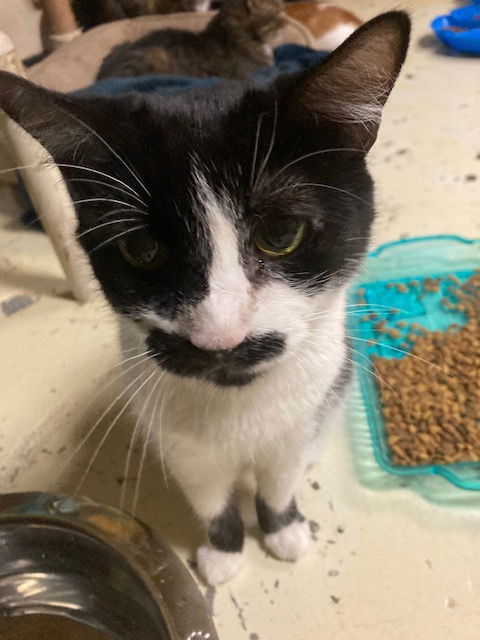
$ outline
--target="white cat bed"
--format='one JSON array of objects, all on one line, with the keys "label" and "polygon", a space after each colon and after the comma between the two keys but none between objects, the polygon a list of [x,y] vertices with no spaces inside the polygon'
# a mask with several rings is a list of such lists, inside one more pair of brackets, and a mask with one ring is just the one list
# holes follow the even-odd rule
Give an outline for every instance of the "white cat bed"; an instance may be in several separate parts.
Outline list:
[{"label": "white cat bed", "polygon": [[[46,151],[17,125],[4,116],[0,121],[0,136],[6,140],[6,157],[0,160],[5,169],[16,166],[25,168],[20,170],[26,188],[67,276],[73,295],[80,301],[84,302],[91,298],[95,290],[87,259],[79,245],[73,241],[76,225],[74,208],[59,169],[53,163],[45,167]],[[185,13],[143,17],[104,24],[95,28],[64,44],[42,61],[25,71],[15,56],[14,47],[9,38],[0,33],[0,68],[19,74],[27,75],[29,79],[48,88],[64,92],[73,91],[92,84],[102,61],[113,46],[128,40],[135,40],[154,29],[169,28],[179,28],[194,31],[202,30],[214,14],[210,13]],[[313,47],[313,38],[306,28],[299,22],[287,17],[285,26],[278,35],[274,46],[290,42]]]},{"label": "white cat bed", "polygon": [[[190,12],[155,16],[148,16],[104,24],[86,32],[71,42],[65,44],[42,61],[28,70],[28,77],[35,82],[49,88],[66,92],[82,88],[93,83],[102,61],[113,47],[123,42],[136,40],[154,29],[175,28],[197,31],[203,30],[215,12],[199,13]],[[278,33],[274,45],[278,45],[289,42],[314,47],[314,41],[308,30],[300,23],[286,16],[286,26]]]}]

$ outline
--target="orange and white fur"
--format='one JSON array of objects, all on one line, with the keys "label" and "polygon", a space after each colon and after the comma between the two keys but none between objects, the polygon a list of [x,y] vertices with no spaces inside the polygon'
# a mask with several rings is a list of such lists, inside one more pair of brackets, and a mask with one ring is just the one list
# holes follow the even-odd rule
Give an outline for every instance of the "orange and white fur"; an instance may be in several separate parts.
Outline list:
[{"label": "orange and white fur", "polygon": [[360,19],[352,13],[333,4],[326,2],[313,0],[306,2],[297,2],[285,5],[285,13],[295,20],[303,24],[309,31],[313,37],[314,41],[314,48],[321,50],[330,51],[335,49],[355,31],[363,23]]}]

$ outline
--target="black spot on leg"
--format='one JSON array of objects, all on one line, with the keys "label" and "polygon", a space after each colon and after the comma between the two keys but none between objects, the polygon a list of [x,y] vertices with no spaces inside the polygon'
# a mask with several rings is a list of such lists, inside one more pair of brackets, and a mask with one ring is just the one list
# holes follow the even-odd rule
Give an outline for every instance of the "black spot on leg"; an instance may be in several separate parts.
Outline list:
[{"label": "black spot on leg", "polygon": [[294,498],[292,500],[287,508],[282,512],[277,512],[268,506],[264,500],[259,496],[257,494],[256,501],[256,507],[259,524],[263,532],[267,534],[275,533],[295,521],[303,522],[304,518],[298,509]]},{"label": "black spot on leg", "polygon": [[233,502],[230,502],[223,512],[211,521],[208,532],[209,540],[212,545],[219,550],[227,552],[239,552],[243,549],[244,535],[244,528],[238,508]]}]

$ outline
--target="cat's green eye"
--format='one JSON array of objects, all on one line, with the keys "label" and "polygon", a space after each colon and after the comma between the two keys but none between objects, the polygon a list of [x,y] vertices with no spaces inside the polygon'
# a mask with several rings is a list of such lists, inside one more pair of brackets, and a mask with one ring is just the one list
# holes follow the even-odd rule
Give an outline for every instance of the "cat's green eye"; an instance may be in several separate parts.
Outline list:
[{"label": "cat's green eye", "polygon": [[141,269],[159,269],[166,262],[168,255],[168,250],[149,234],[143,230],[140,230],[126,235],[126,237],[120,240],[118,244],[119,250],[126,261],[132,266]]},{"label": "cat's green eye", "polygon": [[278,257],[290,254],[298,248],[302,241],[305,231],[305,223],[293,218],[284,218],[271,216],[264,219],[253,237],[254,242],[259,251],[271,257]]}]

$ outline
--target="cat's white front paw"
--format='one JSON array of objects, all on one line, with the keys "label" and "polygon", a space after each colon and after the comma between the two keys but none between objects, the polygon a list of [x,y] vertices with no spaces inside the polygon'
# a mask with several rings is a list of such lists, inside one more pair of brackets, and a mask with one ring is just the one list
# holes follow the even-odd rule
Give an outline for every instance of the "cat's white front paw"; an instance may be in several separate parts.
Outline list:
[{"label": "cat's white front paw", "polygon": [[197,557],[198,571],[208,584],[214,586],[229,581],[239,570],[243,562],[244,557],[242,552],[227,552],[216,549],[210,546],[203,546],[198,548],[197,553]]},{"label": "cat's white front paw", "polygon": [[308,523],[305,519],[304,521],[295,521],[274,533],[266,534],[264,538],[265,545],[273,555],[282,560],[289,561],[295,561],[307,553],[310,545],[311,537],[311,533]]}]

